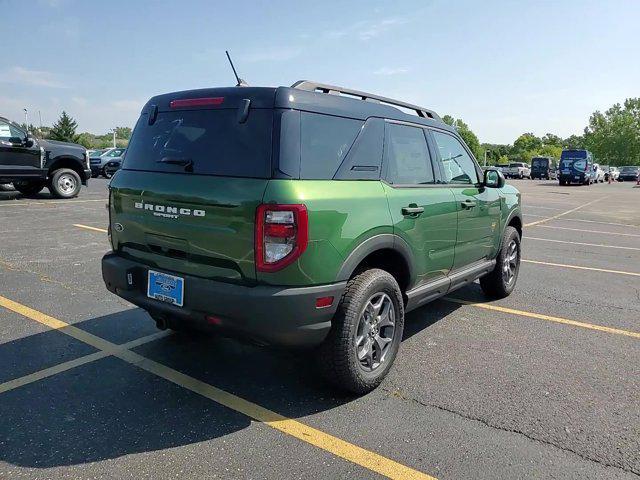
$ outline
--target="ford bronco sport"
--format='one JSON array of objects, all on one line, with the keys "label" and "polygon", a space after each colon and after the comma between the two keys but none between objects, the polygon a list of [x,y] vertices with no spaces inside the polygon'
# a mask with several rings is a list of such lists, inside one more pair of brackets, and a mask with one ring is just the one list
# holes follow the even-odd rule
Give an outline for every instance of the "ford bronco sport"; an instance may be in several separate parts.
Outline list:
[{"label": "ford bronco sport", "polygon": [[114,176],[109,186],[110,240],[113,250],[102,258],[102,272],[107,289],[148,311],[160,328],[200,327],[264,344],[317,348],[319,363],[327,378],[342,389],[361,394],[375,388],[390,370],[402,338],[405,313],[478,279],[484,292],[494,298],[511,294],[519,272],[522,225],[519,193],[495,168],[483,172],[455,129],[445,124],[433,110],[349,89],[300,80],[290,88],[217,88],[178,92],[153,97],[142,110],[121,169]]}]

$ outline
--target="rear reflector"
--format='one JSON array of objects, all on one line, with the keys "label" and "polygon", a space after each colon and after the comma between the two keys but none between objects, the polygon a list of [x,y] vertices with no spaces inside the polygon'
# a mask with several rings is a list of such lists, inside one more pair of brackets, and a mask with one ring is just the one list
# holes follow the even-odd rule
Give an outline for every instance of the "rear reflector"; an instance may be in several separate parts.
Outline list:
[{"label": "rear reflector", "polygon": [[333,296],[328,296],[326,297],[320,297],[316,299],[316,308],[324,308],[329,307],[332,305],[334,298]]},{"label": "rear reflector", "polygon": [[207,98],[196,98],[184,99],[172,100],[170,103],[170,108],[190,107],[199,106],[204,106],[219,105],[223,103],[225,97],[211,97]]}]

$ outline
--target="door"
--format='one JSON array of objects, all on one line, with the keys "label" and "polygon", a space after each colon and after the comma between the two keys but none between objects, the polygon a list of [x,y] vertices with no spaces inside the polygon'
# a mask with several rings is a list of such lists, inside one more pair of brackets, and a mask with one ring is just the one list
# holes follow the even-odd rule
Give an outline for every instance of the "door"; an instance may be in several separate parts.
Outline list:
[{"label": "door", "polygon": [[441,171],[442,179],[451,189],[455,198],[458,215],[458,227],[453,270],[460,269],[466,266],[495,256],[500,232],[500,218],[501,206],[498,188],[485,188],[481,185],[480,170],[475,161],[465,147],[455,135],[433,129],[432,134],[438,164]]},{"label": "door", "polygon": [[40,149],[36,142],[30,147],[25,146],[26,133],[13,124],[4,120],[0,119],[0,176],[22,175],[31,173],[35,174],[39,174],[40,162],[41,158]]},{"label": "door", "polygon": [[411,248],[415,260],[416,282],[412,287],[445,277],[452,268],[456,238],[457,218],[457,211],[454,197],[451,189],[435,182],[434,168],[423,128],[402,124],[387,122],[385,128],[384,169],[385,187],[394,228],[394,233],[404,239]]}]

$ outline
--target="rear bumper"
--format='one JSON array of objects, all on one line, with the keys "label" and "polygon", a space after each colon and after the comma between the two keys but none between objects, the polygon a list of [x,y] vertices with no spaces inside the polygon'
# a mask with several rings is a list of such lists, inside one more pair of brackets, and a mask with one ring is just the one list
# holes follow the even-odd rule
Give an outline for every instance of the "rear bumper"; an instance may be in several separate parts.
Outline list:
[{"label": "rear bumper", "polygon": [[[261,343],[283,346],[304,347],[320,344],[326,337],[331,326],[331,321],[347,282],[308,287],[244,286],[184,275],[180,275],[185,279],[183,308],[146,297],[148,266],[122,257],[112,251],[102,258],[102,275],[108,290],[149,312],[152,316],[161,318],[169,322],[188,322],[222,333]],[[315,306],[317,297],[334,296],[334,301],[330,307],[319,309]],[[206,316],[215,316],[213,321],[207,320]]]}]

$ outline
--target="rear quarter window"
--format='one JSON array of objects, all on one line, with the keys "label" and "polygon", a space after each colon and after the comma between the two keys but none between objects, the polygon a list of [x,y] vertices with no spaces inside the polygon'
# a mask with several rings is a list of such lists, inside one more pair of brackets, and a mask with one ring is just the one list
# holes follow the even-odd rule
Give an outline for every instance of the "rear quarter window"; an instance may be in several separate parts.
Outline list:
[{"label": "rear quarter window", "polygon": [[363,125],[364,121],[321,114],[301,112],[300,179],[332,179],[338,168],[344,159]]},{"label": "rear quarter window", "polygon": [[149,125],[147,114],[142,114],[135,127],[122,169],[172,173],[188,173],[186,166],[167,162],[174,161],[191,162],[191,174],[265,178],[269,178],[271,171],[271,163],[273,116],[273,109],[252,109],[245,123],[239,123],[237,109],[219,109],[215,110],[193,110],[160,112],[153,124]]}]

